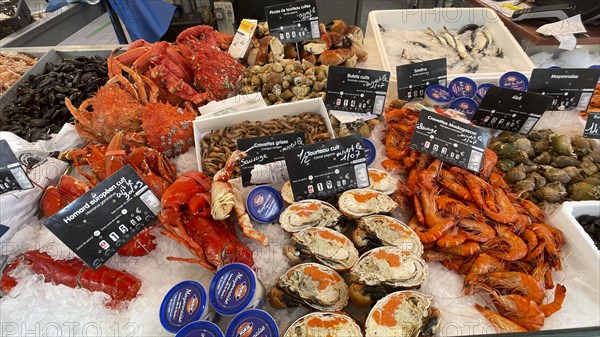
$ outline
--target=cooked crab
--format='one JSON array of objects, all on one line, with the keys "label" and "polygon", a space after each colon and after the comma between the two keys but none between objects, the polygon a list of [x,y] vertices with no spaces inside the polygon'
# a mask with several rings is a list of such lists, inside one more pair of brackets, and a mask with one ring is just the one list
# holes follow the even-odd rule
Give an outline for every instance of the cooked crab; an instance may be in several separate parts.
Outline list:
[{"label": "cooked crab", "polygon": [[290,259],[290,263],[294,264],[303,260],[313,259],[337,271],[344,271],[353,267],[358,260],[358,252],[350,239],[338,232],[327,228],[317,227],[313,227],[293,234],[291,240],[291,244],[284,249],[284,254]]},{"label": "cooked crab", "polygon": [[340,197],[338,203],[340,212],[349,218],[354,219],[374,214],[388,213],[388,214],[398,207],[397,203],[388,196],[378,191],[370,189],[355,189],[344,192]]},{"label": "cooked crab", "polygon": [[339,231],[343,230],[342,214],[333,206],[329,203],[314,199],[307,199],[292,204],[285,209],[281,214],[279,220],[282,228],[288,232],[293,233],[312,227],[326,227],[335,229]]},{"label": "cooked crab", "polygon": [[411,252],[416,255],[421,255],[423,252],[423,246],[417,234],[409,227],[398,219],[389,216],[381,215],[372,215],[361,218],[358,222],[357,227],[351,234],[350,237],[359,249],[364,248],[368,249],[381,246],[392,246],[401,247],[403,250]]},{"label": "cooked crab", "polygon": [[374,169],[369,169],[368,172],[370,181],[370,185],[368,188],[378,191],[387,195],[390,195],[396,192],[398,186],[398,180],[393,177],[390,173],[382,170]]},{"label": "cooked crab", "polygon": [[283,337],[318,337],[322,336],[335,337],[355,337],[362,336],[361,328],[352,318],[342,313],[332,313],[314,312],[306,315],[294,322],[287,330]]}]

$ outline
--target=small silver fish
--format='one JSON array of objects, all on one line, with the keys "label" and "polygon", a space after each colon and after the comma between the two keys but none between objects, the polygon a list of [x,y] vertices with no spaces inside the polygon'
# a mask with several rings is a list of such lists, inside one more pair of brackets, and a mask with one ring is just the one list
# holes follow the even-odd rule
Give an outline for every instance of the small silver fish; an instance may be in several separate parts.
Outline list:
[{"label": "small silver fish", "polygon": [[456,41],[455,37],[451,34],[445,26],[444,25],[443,30],[441,36],[447,41],[448,45],[454,49],[456,49]]},{"label": "small silver fish", "polygon": [[414,63],[423,62],[424,60],[420,58],[416,57],[411,57],[406,49],[404,49],[401,55],[402,59],[410,63]]},{"label": "small silver fish", "polygon": [[436,38],[440,43],[443,47],[446,47],[448,45],[445,39],[437,34],[430,28],[428,27],[425,32],[427,34]]},{"label": "small silver fish", "polygon": [[481,27],[477,29],[473,32],[472,37],[471,52],[475,53],[480,52],[482,52],[490,43],[486,35],[482,30],[486,27],[482,26]]}]

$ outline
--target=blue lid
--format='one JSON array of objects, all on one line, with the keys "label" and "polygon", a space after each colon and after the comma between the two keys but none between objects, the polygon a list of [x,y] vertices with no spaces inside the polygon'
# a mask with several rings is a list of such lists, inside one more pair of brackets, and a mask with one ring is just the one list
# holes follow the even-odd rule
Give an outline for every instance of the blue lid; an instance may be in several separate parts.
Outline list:
[{"label": "blue lid", "polygon": [[449,86],[448,86],[452,93],[456,97],[467,97],[471,98],[475,96],[477,90],[477,86],[475,82],[469,78],[465,77],[457,77],[450,82]]},{"label": "blue lid", "polygon": [[528,81],[527,77],[523,74],[518,72],[508,72],[502,75],[499,80],[499,85],[500,87],[523,91],[527,91]]},{"label": "blue lid", "polygon": [[207,321],[195,321],[187,325],[178,332],[175,337],[196,337],[200,336],[207,337],[224,337],[224,335],[220,328],[215,324],[211,322]]},{"label": "blue lid", "polygon": [[447,88],[443,86],[438,84],[428,86],[425,90],[425,94],[433,100],[437,101],[438,102],[442,102],[449,103],[454,98],[452,92]]},{"label": "blue lid", "polygon": [[176,333],[189,323],[200,319],[202,314],[205,310],[207,301],[205,289],[201,284],[195,281],[183,281],[172,288],[164,298],[160,307],[159,312],[160,321],[164,329],[171,333]]},{"label": "blue lid", "polygon": [[242,312],[232,320],[227,329],[226,336],[229,337],[246,337],[258,335],[266,337],[279,337],[279,332],[275,320],[265,311],[257,309],[253,309]]},{"label": "blue lid", "polygon": [[252,219],[262,223],[270,223],[276,221],[283,209],[283,199],[279,191],[269,186],[257,186],[250,192],[246,202],[248,212]]},{"label": "blue lid", "polygon": [[561,68],[562,67],[556,66],[550,66],[549,69],[557,68]]},{"label": "blue lid", "polygon": [[488,83],[483,83],[479,85],[477,90],[476,97],[477,98],[481,101],[489,89],[490,87],[494,86],[494,84]]},{"label": "blue lid", "polygon": [[477,110],[478,106],[477,102],[470,98],[463,97],[455,100],[450,104],[449,108],[463,112],[467,117],[469,120],[473,115],[476,110]]},{"label": "blue lid", "polygon": [[600,69],[600,65],[592,65],[588,68],[596,69]]},{"label": "blue lid", "polygon": [[366,161],[366,165],[368,166],[372,163],[373,163],[376,157],[376,150],[375,146],[369,139],[365,138],[363,138],[364,148]]},{"label": "blue lid", "polygon": [[256,290],[256,277],[252,269],[245,265],[240,263],[233,263],[224,266],[216,273],[211,282],[209,289],[209,301],[215,311],[223,315],[234,315],[244,310],[249,305],[253,298]]}]

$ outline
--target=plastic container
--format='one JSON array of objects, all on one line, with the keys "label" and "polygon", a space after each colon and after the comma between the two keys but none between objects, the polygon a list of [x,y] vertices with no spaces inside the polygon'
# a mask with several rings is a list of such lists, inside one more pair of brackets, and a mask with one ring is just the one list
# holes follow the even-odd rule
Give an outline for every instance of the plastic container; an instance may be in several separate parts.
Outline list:
[{"label": "plastic container", "polygon": [[458,77],[451,81],[448,87],[454,96],[458,98],[462,97],[473,98],[475,95],[477,90],[477,86],[475,82],[469,78],[465,77]]},{"label": "plastic container", "polygon": [[226,334],[227,337],[250,337],[254,336],[267,337],[279,337],[279,331],[276,323],[272,316],[270,316],[266,311],[255,309],[247,310],[237,316],[232,320],[227,329]]},{"label": "plastic container", "polygon": [[211,322],[205,321],[197,321],[188,324],[177,333],[175,337],[196,337],[200,336],[205,337],[224,337],[224,335],[220,328],[215,324]]},{"label": "plastic container", "polygon": [[368,139],[367,138],[363,138],[364,148],[365,153],[366,163],[367,166],[371,165],[374,161],[376,157],[377,152],[376,151],[375,145]]},{"label": "plastic container", "polygon": [[229,316],[234,316],[247,309],[262,309],[265,301],[265,289],[252,269],[245,265],[240,263],[233,263],[223,267],[216,273],[211,282],[209,289],[209,297],[210,303],[216,312],[222,315]]},{"label": "plastic container", "polygon": [[494,84],[488,83],[483,83],[478,86],[476,94],[474,99],[475,99],[476,102],[481,103],[481,102],[483,99],[483,98],[489,89],[490,87],[494,86]]},{"label": "plastic container", "polygon": [[449,108],[455,110],[459,111],[464,113],[468,119],[471,119],[475,111],[477,110],[478,106],[477,102],[471,98],[463,97],[456,99],[450,104]]},{"label": "plastic container", "polygon": [[277,220],[283,209],[283,199],[279,191],[269,186],[257,186],[250,192],[246,201],[246,206],[249,214],[252,219],[260,223],[271,223]]},{"label": "plastic container", "polygon": [[504,74],[499,78],[499,85],[500,87],[512,89],[522,91],[527,91],[528,83],[528,77],[523,74],[515,71],[511,71]]},{"label": "plastic container", "polygon": [[432,107],[443,108],[447,108],[450,104],[454,98],[452,92],[448,88],[441,85],[436,84],[428,86],[425,90],[425,97],[424,101],[425,105]]},{"label": "plastic container", "polygon": [[171,333],[176,333],[189,323],[201,320],[217,322],[219,317],[212,308],[209,303],[205,289],[199,282],[191,281],[184,281],[174,286],[165,296],[160,307],[159,313],[160,321],[164,329]]}]

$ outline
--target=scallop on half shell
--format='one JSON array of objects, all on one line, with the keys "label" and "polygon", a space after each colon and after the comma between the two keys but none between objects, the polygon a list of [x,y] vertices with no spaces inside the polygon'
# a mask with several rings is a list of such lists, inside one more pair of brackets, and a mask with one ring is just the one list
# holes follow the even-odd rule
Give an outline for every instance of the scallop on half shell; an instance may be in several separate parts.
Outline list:
[{"label": "scallop on half shell", "polygon": [[370,186],[367,188],[384,193],[382,194],[390,195],[396,192],[398,184],[398,180],[395,178],[388,172],[382,170],[374,169],[369,169],[368,173],[370,181]]},{"label": "scallop on half shell", "polygon": [[374,249],[364,254],[350,272],[350,297],[353,303],[360,305],[368,305],[393,291],[415,287],[420,285],[425,279],[428,274],[428,267],[425,261],[420,256],[416,256],[398,247],[387,246]]},{"label": "scallop on half shell", "polygon": [[415,337],[423,335],[428,336],[433,334],[439,325],[439,310],[432,306],[432,297],[413,291],[399,291],[388,295],[377,302],[370,312],[365,323],[365,337],[397,336],[410,337]]},{"label": "scallop on half shell", "polygon": [[290,268],[287,272],[278,279],[275,286],[269,292],[268,299],[270,303],[274,308],[281,309],[303,305],[311,307],[318,310],[332,312],[340,310],[348,303],[349,293],[348,288],[343,278],[335,271],[329,267],[313,263],[303,263]]},{"label": "scallop on half shell", "polygon": [[347,218],[355,219],[374,214],[386,213],[390,213],[399,206],[398,204],[386,194],[370,189],[353,189],[342,193],[338,201],[339,209]]},{"label": "scallop on half shell", "polygon": [[341,313],[332,313],[314,312],[304,316],[295,321],[287,330],[283,337],[341,337],[362,337],[361,327],[350,317]]},{"label": "scallop on half shell", "polygon": [[421,255],[423,252],[423,246],[418,236],[413,230],[401,221],[393,217],[382,215],[372,215],[358,219],[357,228],[349,235],[358,248],[370,248],[382,246],[394,246],[399,247],[416,255]]},{"label": "scallop on half shell", "polygon": [[290,263],[294,264],[303,260],[313,259],[337,271],[343,271],[348,270],[354,266],[358,260],[358,252],[351,240],[344,235],[336,231],[327,228],[319,227],[312,227],[299,232],[293,233],[291,240],[291,244],[285,248],[284,253],[290,260]]},{"label": "scallop on half shell", "polygon": [[323,201],[315,199],[308,199],[296,202],[287,207],[280,215],[279,220],[281,227],[286,231],[292,233],[297,232],[312,227],[326,227],[341,231],[343,226],[342,215],[333,205]]}]

